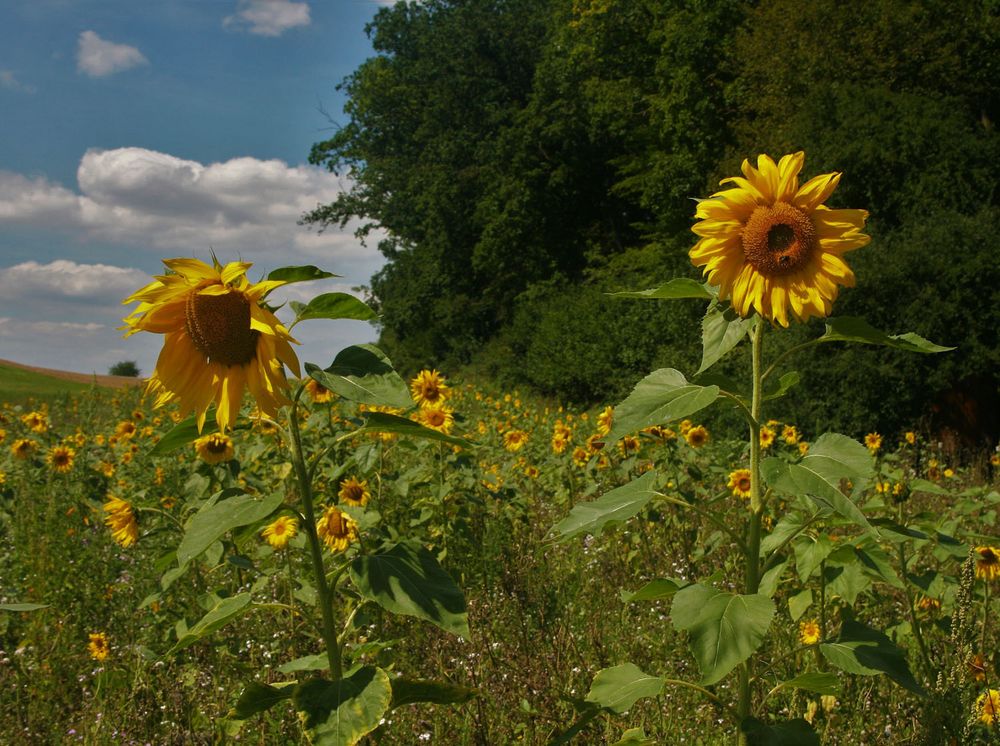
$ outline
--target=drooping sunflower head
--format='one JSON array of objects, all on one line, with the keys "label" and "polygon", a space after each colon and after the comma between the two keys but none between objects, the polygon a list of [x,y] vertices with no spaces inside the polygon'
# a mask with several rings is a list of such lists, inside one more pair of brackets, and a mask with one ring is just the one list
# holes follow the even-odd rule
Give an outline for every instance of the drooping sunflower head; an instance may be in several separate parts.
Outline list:
[{"label": "drooping sunflower head", "polygon": [[975,548],[976,560],[975,577],[990,581],[1000,578],[1000,549],[988,546],[980,546]]},{"label": "drooping sunflower head", "polygon": [[421,407],[440,404],[445,399],[448,389],[446,378],[436,370],[425,370],[420,371],[410,382],[410,387],[413,397]]},{"label": "drooping sunflower head", "polygon": [[232,459],[234,452],[233,441],[229,436],[221,433],[211,433],[197,439],[194,444],[197,455],[205,462],[211,464],[217,464]]},{"label": "drooping sunflower head", "polygon": [[818,175],[800,187],[798,176],[805,160],[803,151],[783,156],[777,164],[767,155],[759,155],[756,168],[744,159],[741,176],[726,178],[720,183],[733,185],[700,202],[695,212],[699,221],[691,228],[700,238],[689,254],[694,266],[701,267],[710,284],[719,287],[719,299],[728,299],[743,318],[755,310],[759,315],[787,327],[789,311],[800,321],[829,315],[841,286],[853,287],[855,278],[842,255],[867,244],[871,238],[861,232],[868,214],[863,210],[832,210],[823,205],[839,183],[840,173]]},{"label": "drooping sunflower head", "polygon": [[368,484],[367,480],[359,480],[353,476],[344,480],[341,484],[338,493],[338,497],[342,503],[353,506],[364,506],[370,498],[371,494],[368,488]]},{"label": "drooping sunflower head", "polygon": [[345,551],[351,544],[359,540],[357,525],[353,518],[339,509],[335,506],[328,506],[317,524],[317,535],[326,545],[330,551],[335,552]]},{"label": "drooping sunflower head", "polygon": [[157,407],[176,401],[183,413],[196,412],[200,431],[210,404],[216,401],[216,420],[223,433],[234,423],[242,402],[244,389],[248,389],[262,411],[273,418],[281,405],[289,403],[286,394],[288,387],[283,365],[299,375],[299,363],[290,343],[296,341],[263,302],[267,294],[286,282],[271,279],[252,284],[245,275],[251,263],[239,262],[211,266],[195,259],[163,260],[169,272],[127,298],[124,304],[140,303],[125,320],[126,336],[141,330],[165,334],[164,345],[146,389],[157,396],[154,403]]},{"label": "drooping sunflower head", "polygon": [[105,522],[111,531],[113,540],[122,547],[127,548],[135,544],[138,538],[138,527],[132,506],[128,501],[109,495],[103,507],[105,514]]}]

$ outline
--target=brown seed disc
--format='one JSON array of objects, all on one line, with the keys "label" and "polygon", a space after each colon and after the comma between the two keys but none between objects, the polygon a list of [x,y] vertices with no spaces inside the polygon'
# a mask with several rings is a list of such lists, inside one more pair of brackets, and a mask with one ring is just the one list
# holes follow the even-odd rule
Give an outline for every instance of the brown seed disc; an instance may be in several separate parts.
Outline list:
[{"label": "brown seed disc", "polygon": [[191,293],[188,297],[185,310],[185,327],[196,348],[214,362],[218,362],[228,366],[245,364],[255,357],[258,333],[250,328],[250,304],[242,293],[234,290],[221,295],[206,295]]},{"label": "brown seed disc", "polygon": [[817,244],[815,228],[810,218],[800,210],[786,203],[779,202],[769,206],[760,206],[755,209],[743,230],[742,241],[745,257],[757,271],[766,276],[784,275],[796,271],[807,263]]}]

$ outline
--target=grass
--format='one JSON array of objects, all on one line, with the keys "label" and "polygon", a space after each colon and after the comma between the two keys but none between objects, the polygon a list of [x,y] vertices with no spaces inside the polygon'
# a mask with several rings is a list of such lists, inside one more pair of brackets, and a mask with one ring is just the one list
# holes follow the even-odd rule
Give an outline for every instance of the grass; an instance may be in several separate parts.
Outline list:
[{"label": "grass", "polygon": [[95,385],[60,378],[0,363],[0,401],[20,403],[30,398],[47,401],[51,403],[72,394],[79,394],[89,390]]}]

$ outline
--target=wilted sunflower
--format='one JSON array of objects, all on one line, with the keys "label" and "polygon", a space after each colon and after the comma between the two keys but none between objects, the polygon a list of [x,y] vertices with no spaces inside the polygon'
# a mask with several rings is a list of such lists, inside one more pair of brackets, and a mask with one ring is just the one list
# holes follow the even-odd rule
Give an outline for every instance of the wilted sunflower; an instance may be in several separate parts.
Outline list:
[{"label": "wilted sunflower", "polygon": [[342,503],[353,506],[361,507],[367,503],[370,498],[371,494],[368,488],[368,484],[367,480],[359,480],[353,476],[344,480],[341,484],[338,493],[338,497]]},{"label": "wilted sunflower", "polygon": [[743,177],[730,177],[719,183],[735,185],[699,202],[695,213],[699,221],[691,230],[701,238],[689,253],[693,264],[703,269],[710,285],[718,286],[720,299],[731,299],[734,308],[744,318],[754,311],[787,327],[789,309],[799,321],[828,316],[841,286],[852,287],[855,279],[842,254],[868,244],[870,236],[860,233],[869,214],[863,210],[831,210],[822,204],[839,184],[840,173],[820,174],[800,187],[798,177],[804,162],[804,151],[782,157],[777,165],[768,155],[759,155],[756,169],[745,159],[742,165]]},{"label": "wilted sunflower", "polygon": [[46,460],[52,470],[61,473],[67,473],[71,471],[74,463],[75,453],[74,449],[66,446],[59,445],[50,449],[46,457]]},{"label": "wilted sunflower", "polygon": [[727,485],[731,490],[734,496],[749,499],[751,496],[751,473],[750,469],[741,468],[730,473]]},{"label": "wilted sunflower", "polygon": [[991,581],[1000,577],[1000,549],[995,547],[979,546],[974,550],[978,556],[976,561],[975,576],[984,580]]},{"label": "wilted sunflower", "polygon": [[262,537],[266,540],[271,547],[275,549],[284,549],[290,540],[296,536],[298,529],[298,519],[292,516],[282,515],[265,527],[261,533]]},{"label": "wilted sunflower", "polygon": [[233,442],[230,437],[221,433],[211,433],[195,440],[194,447],[197,454],[202,460],[209,464],[218,464],[233,458],[234,452]]},{"label": "wilted sunflower", "polygon": [[89,639],[87,647],[91,658],[97,661],[104,661],[109,657],[110,651],[109,641],[106,633],[102,632],[90,633],[88,636]]},{"label": "wilted sunflower", "polygon": [[125,500],[109,495],[108,500],[103,507],[106,514],[105,522],[111,530],[114,541],[124,548],[131,547],[138,539],[138,527],[131,504]]},{"label": "wilted sunflower", "polygon": [[438,405],[445,399],[448,388],[445,377],[435,370],[425,370],[420,371],[410,382],[410,390],[415,401],[422,407]]},{"label": "wilted sunflower", "polygon": [[357,524],[351,517],[334,506],[329,506],[317,523],[317,535],[332,552],[345,551],[351,543],[358,541]]},{"label": "wilted sunflower", "polygon": [[163,347],[146,390],[157,395],[153,404],[157,407],[176,401],[183,413],[195,411],[200,432],[211,401],[217,403],[216,420],[223,433],[235,422],[246,386],[264,413],[273,417],[280,406],[288,403],[283,364],[299,376],[299,362],[289,342],[294,341],[284,326],[262,303],[267,294],[286,282],[272,280],[250,283],[245,274],[252,263],[231,261],[224,268],[216,261],[212,267],[196,259],[163,260],[170,273],[161,276],[123,301],[127,304],[139,301],[139,305],[125,320],[129,335],[142,330],[165,334]]}]

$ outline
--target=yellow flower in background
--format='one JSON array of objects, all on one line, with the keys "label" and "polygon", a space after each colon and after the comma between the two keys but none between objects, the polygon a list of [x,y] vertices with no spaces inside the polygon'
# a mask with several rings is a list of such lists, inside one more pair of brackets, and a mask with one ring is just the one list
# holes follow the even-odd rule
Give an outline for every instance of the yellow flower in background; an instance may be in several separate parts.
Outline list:
[{"label": "yellow flower in background", "polygon": [[985,682],[986,678],[986,665],[984,657],[981,653],[974,653],[968,661],[969,674],[974,681],[979,682]]},{"label": "yellow flower in background", "polygon": [[560,434],[554,434],[551,443],[552,450],[556,454],[562,454],[569,444],[569,440]]},{"label": "yellow flower in background", "polygon": [[338,493],[338,497],[342,503],[353,506],[361,507],[367,503],[371,496],[368,486],[367,480],[359,480],[353,476],[346,479],[342,482]]},{"label": "yellow flower in background", "polygon": [[2,444],[6,439],[7,434],[6,430],[0,428],[0,444]]},{"label": "yellow flower in background", "polygon": [[976,561],[975,574],[976,577],[988,581],[992,581],[1000,577],[1000,548],[985,546],[975,547],[975,551],[978,556]]},{"label": "yellow flower in background", "polygon": [[213,433],[201,437],[195,440],[194,447],[197,454],[202,460],[209,464],[217,464],[232,459],[234,454],[234,448],[232,440],[229,436],[221,433]]},{"label": "yellow flower in background", "polygon": [[814,620],[803,620],[799,626],[799,638],[803,645],[813,645],[819,642],[821,638],[821,631],[818,623]]},{"label": "yellow flower in background", "polygon": [[589,452],[583,446],[577,446],[572,453],[573,464],[580,468],[584,468],[588,465],[590,458]]},{"label": "yellow flower in background", "polygon": [[109,657],[110,651],[110,647],[107,634],[102,631],[97,633],[90,633],[87,648],[92,659],[98,661],[104,661]]},{"label": "yellow flower in background", "polygon": [[700,220],[691,229],[701,238],[689,253],[693,264],[702,269],[710,284],[719,287],[719,298],[732,300],[732,305],[742,317],[748,317],[752,310],[787,327],[789,310],[802,323],[811,317],[828,317],[841,286],[853,287],[855,277],[842,255],[866,245],[871,237],[860,232],[868,216],[867,211],[846,209],[832,210],[823,205],[839,183],[840,173],[820,174],[800,187],[798,176],[806,157],[802,151],[782,157],[777,164],[767,155],[759,155],[756,169],[745,159],[742,165],[743,176],[724,179],[721,183],[734,185],[699,202],[695,215]]},{"label": "yellow flower in background", "polygon": [[804,441],[799,441],[798,445],[798,449],[801,456],[806,456],[809,452],[809,443]]},{"label": "yellow flower in background", "polygon": [[11,446],[11,452],[15,458],[22,460],[29,459],[38,447],[37,442],[27,438],[22,438],[14,441]]},{"label": "yellow flower in background", "polygon": [[913,445],[916,443],[916,436],[915,432],[911,431],[907,431],[904,436],[906,444]]},{"label": "yellow flower in background", "polygon": [[709,434],[707,430],[704,426],[698,425],[688,429],[684,435],[686,441],[692,448],[699,448],[705,445],[709,439]]},{"label": "yellow flower in background", "polygon": [[741,468],[730,473],[727,485],[732,492],[733,496],[749,499],[751,496],[751,472],[749,469]]},{"label": "yellow flower in background", "polygon": [[432,405],[429,404],[420,408],[416,416],[418,422],[427,427],[443,433],[448,434],[453,426],[454,422],[453,410],[445,405],[442,400],[440,403]]},{"label": "yellow flower in background", "polygon": [[782,431],[782,438],[787,445],[796,445],[799,441],[799,434],[796,427],[792,425],[786,425]]},{"label": "yellow flower in background", "polygon": [[334,506],[328,506],[317,523],[317,534],[320,538],[332,552],[346,551],[350,544],[358,541],[357,524],[351,517]]},{"label": "yellow flower in background", "polygon": [[36,433],[43,434],[48,431],[48,421],[46,413],[38,411],[33,411],[21,416],[21,421],[27,428]]},{"label": "yellow flower in background", "polygon": [[45,459],[53,471],[60,473],[67,473],[72,470],[75,458],[75,450],[66,446],[56,446],[49,450]]},{"label": "yellow flower in background", "polygon": [[528,478],[532,479],[536,479],[540,476],[540,472],[539,468],[533,465],[528,465],[524,467],[523,472]]},{"label": "yellow flower in background", "polygon": [[990,456],[990,464],[995,467],[1000,467],[1000,454],[995,453]]},{"label": "yellow flower in background", "polygon": [[991,727],[1000,716],[1000,691],[993,689],[989,689],[977,698],[975,705],[978,720]]},{"label": "yellow flower in background", "polygon": [[223,267],[217,261],[211,266],[198,260],[178,258],[163,261],[169,272],[158,278],[126,299],[124,304],[140,303],[125,320],[128,336],[141,330],[165,334],[164,343],[146,391],[155,395],[154,406],[159,407],[176,401],[182,413],[195,412],[200,432],[210,403],[216,402],[216,420],[223,433],[234,424],[242,403],[244,389],[248,389],[266,415],[275,417],[280,406],[289,403],[283,365],[299,376],[299,363],[290,343],[295,341],[275,315],[262,304],[268,293],[286,282],[267,280],[251,284],[245,275],[252,263],[232,261]]},{"label": "yellow flower in background", "polygon": [[0,470],[0,487],[4,486],[6,483],[6,474],[4,471]]},{"label": "yellow flower in background", "polygon": [[693,423],[690,420],[686,419],[680,422],[679,427],[680,432],[682,436],[686,436],[687,432],[693,427]]},{"label": "yellow flower in background", "polygon": [[448,389],[446,378],[436,370],[425,370],[420,371],[410,382],[410,388],[413,398],[420,407],[440,405],[446,398]]},{"label": "yellow flower in background", "polygon": [[773,444],[775,437],[775,432],[769,426],[762,426],[759,431],[759,441],[761,448],[767,449]]},{"label": "yellow flower in background", "polygon": [[333,392],[328,389],[313,378],[308,378],[305,383],[305,389],[313,402],[318,404],[329,403],[333,398]]},{"label": "yellow flower in background", "polygon": [[598,433],[602,435],[606,435],[611,431],[613,420],[613,407],[607,406],[597,415],[597,424],[596,428]]},{"label": "yellow flower in background", "polygon": [[113,540],[125,549],[131,546],[138,540],[138,529],[132,506],[129,502],[110,495],[104,504],[103,509],[106,515],[105,520],[106,525],[111,529]]},{"label": "yellow flower in background", "polygon": [[620,449],[626,458],[631,453],[637,453],[640,448],[640,442],[638,438],[630,435],[627,435],[622,437],[618,444]]},{"label": "yellow flower in background", "polygon": [[503,445],[506,450],[510,452],[517,452],[529,441],[529,435],[526,431],[520,430],[510,430],[503,435]]},{"label": "yellow flower in background", "polygon": [[882,436],[878,433],[872,433],[866,434],[864,441],[867,448],[872,455],[877,454],[882,445]]},{"label": "yellow flower in background", "polygon": [[298,519],[291,516],[284,515],[279,517],[262,530],[261,535],[273,549],[284,549],[290,540],[296,536],[298,529]]}]

